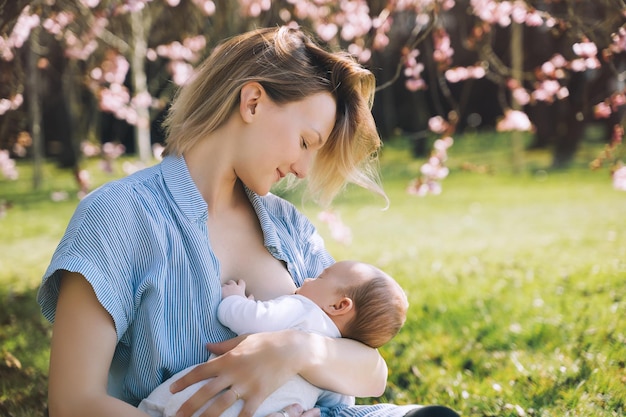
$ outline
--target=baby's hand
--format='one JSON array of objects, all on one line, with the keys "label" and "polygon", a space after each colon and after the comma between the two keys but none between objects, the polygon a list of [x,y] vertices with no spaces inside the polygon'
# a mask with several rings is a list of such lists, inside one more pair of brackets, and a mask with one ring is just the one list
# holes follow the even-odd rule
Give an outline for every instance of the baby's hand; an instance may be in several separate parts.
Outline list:
[{"label": "baby's hand", "polygon": [[229,296],[235,295],[245,297],[245,291],[246,285],[244,280],[239,280],[237,281],[231,280],[226,283],[222,285],[222,299],[223,299]]}]

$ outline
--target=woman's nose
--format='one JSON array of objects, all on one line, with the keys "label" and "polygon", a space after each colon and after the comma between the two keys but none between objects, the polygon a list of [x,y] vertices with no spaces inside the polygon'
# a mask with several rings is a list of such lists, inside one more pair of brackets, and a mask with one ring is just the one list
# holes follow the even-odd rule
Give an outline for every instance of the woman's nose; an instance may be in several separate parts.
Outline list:
[{"label": "woman's nose", "polygon": [[293,174],[297,177],[301,179],[305,178],[308,174],[310,168],[313,162],[314,155],[310,152],[304,152],[303,154],[296,163],[292,164],[291,169]]}]

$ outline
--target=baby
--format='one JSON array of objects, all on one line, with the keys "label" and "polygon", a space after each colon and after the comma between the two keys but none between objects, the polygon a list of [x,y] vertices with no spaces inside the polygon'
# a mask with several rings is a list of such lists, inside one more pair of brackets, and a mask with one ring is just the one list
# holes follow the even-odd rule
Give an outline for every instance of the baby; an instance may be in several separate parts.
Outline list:
[{"label": "baby", "polygon": [[[268,301],[256,301],[245,296],[245,281],[229,281],[222,286],[222,301],[218,308],[218,320],[237,334],[274,331],[290,328],[313,332],[331,337],[342,337],[354,339],[375,348],[385,344],[395,336],[405,322],[408,303],[404,290],[388,275],[370,264],[353,261],[340,261],[328,267],[316,278],[307,278],[294,294],[284,296]],[[291,404],[298,403],[306,410],[316,406],[332,407],[339,403],[354,404],[354,398],[319,389],[297,375],[271,394],[256,411],[253,417],[263,417]],[[159,386],[138,407],[152,417],[174,417],[180,406],[198,390],[205,381],[197,383],[176,394],[171,394],[169,388],[171,383],[190,371],[192,366],[176,374]],[[237,417],[243,406],[242,400],[238,400],[220,416],[225,417]],[[199,416],[211,403],[209,402],[195,413],[194,417]]]}]

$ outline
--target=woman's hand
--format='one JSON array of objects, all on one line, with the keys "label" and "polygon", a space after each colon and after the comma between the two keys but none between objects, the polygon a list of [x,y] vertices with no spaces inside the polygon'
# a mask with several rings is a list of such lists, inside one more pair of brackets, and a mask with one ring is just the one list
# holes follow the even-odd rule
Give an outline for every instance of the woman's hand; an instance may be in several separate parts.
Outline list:
[{"label": "woman's hand", "polygon": [[269,414],[267,417],[320,417],[321,413],[318,408],[314,408],[305,412],[299,404],[295,404],[285,407],[280,411]]},{"label": "woman's hand", "polygon": [[[172,392],[177,392],[194,383],[211,378],[203,387],[181,406],[177,417],[189,417],[211,399],[215,398],[214,402],[201,416],[206,417],[217,417],[226,409],[240,399],[245,401],[240,416],[252,416],[262,402],[274,391],[300,372],[307,364],[306,338],[302,332],[291,330],[255,334],[237,338],[223,344],[213,345],[215,352],[224,354],[196,367],[171,385]],[[313,409],[297,415],[297,409],[290,409],[288,417],[296,417],[300,416],[313,417],[317,415]],[[285,417],[281,413],[275,414],[270,417]]]}]

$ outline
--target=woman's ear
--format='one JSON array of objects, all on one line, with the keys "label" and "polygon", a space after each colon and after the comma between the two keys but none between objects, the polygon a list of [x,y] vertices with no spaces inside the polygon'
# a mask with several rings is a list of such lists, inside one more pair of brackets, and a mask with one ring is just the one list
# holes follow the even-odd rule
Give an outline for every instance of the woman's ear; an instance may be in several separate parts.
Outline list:
[{"label": "woman's ear", "polygon": [[240,113],[244,121],[248,123],[252,121],[256,112],[259,101],[265,92],[262,86],[257,82],[249,82],[242,87],[240,94]]},{"label": "woman's ear", "polygon": [[330,306],[327,311],[328,315],[338,316],[346,314],[353,310],[354,306],[353,300],[347,297],[343,297],[338,300],[335,304]]}]

